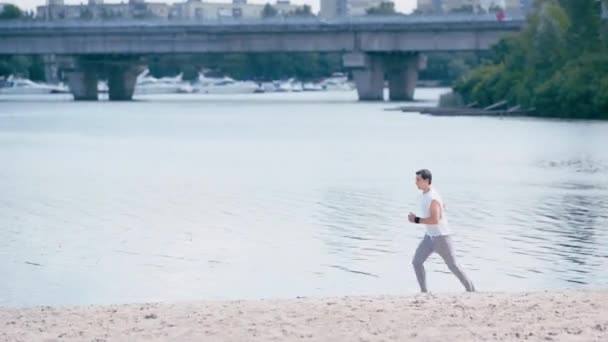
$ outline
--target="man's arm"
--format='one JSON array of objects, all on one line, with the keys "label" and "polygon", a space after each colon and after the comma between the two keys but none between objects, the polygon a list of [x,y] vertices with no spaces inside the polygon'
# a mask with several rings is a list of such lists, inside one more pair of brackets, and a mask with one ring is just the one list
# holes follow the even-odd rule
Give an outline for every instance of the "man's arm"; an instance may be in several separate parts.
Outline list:
[{"label": "man's arm", "polygon": [[442,209],[440,203],[436,200],[432,200],[430,208],[430,216],[426,218],[419,218],[419,222],[416,222],[416,216],[412,213],[409,214],[408,218],[410,222],[414,222],[424,224],[431,225],[435,225],[439,223],[441,216],[441,211]]}]

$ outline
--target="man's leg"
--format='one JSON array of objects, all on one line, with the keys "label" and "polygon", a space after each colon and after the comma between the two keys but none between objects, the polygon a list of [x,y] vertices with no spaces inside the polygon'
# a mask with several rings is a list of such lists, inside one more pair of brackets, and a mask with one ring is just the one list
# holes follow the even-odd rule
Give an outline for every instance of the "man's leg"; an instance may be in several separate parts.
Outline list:
[{"label": "man's leg", "polygon": [[426,293],[427,291],[425,270],[423,264],[428,257],[433,253],[433,245],[431,240],[429,236],[425,235],[424,239],[422,240],[417,248],[412,264],[413,264],[415,272],[420,288],[421,292]]},{"label": "man's leg", "polygon": [[468,278],[459,265],[456,263],[455,258],[452,241],[450,236],[439,236],[433,238],[433,245],[434,249],[443,259],[452,273],[457,277],[468,292],[474,292],[475,290],[473,283]]}]

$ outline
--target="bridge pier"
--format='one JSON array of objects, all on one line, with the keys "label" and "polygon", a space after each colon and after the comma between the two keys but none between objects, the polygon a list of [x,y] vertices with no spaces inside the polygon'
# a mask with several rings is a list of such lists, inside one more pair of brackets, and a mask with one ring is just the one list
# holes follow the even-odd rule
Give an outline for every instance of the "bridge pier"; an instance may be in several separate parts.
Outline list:
[{"label": "bridge pier", "polygon": [[416,52],[415,54],[402,54],[392,55],[385,57],[385,64],[388,78],[389,94],[390,101],[412,101],[414,98],[415,88],[418,80],[419,60],[419,56]]},{"label": "bridge pier", "polygon": [[115,64],[108,67],[108,77],[109,99],[111,101],[127,101],[132,99],[134,93],[138,74],[143,70],[142,66],[138,64]]},{"label": "bridge pier", "polygon": [[387,75],[389,87],[389,101],[409,101],[413,100],[416,84],[418,79],[418,75],[420,56],[418,53],[399,53],[395,54],[387,53],[374,53],[354,52],[343,55],[343,66],[351,69],[356,86],[358,95],[360,101],[384,101],[384,85],[385,75]]},{"label": "bridge pier", "polygon": [[343,54],[343,63],[344,67],[352,69],[352,72],[358,95],[359,101],[383,101],[384,97],[383,93],[384,87],[384,73],[382,55],[369,54],[358,52]]},{"label": "bridge pier", "polygon": [[70,70],[65,72],[67,79],[69,89],[76,101],[94,101],[98,100],[98,96],[97,75],[94,69],[89,69],[86,68],[82,69]]},{"label": "bridge pier", "polygon": [[67,56],[58,56],[56,57],[46,57],[48,64],[56,63],[56,67],[60,74],[62,74],[67,82],[70,91],[76,101],[96,101],[98,98],[98,92],[97,83],[98,77],[97,70],[83,65],[80,58]]},{"label": "bridge pier", "polygon": [[68,57],[62,57],[60,60],[63,72],[66,77],[70,91],[76,101],[86,100],[93,101],[98,99],[98,78],[106,78],[108,82],[109,101],[127,101],[132,99],[136,84],[137,76],[143,69],[143,63],[141,59],[133,56],[97,55],[86,55],[88,56]]},{"label": "bridge pier", "polygon": [[42,58],[44,67],[45,79],[47,83],[57,84],[59,82],[58,75],[58,62],[56,56],[51,54],[52,55],[43,55]]}]

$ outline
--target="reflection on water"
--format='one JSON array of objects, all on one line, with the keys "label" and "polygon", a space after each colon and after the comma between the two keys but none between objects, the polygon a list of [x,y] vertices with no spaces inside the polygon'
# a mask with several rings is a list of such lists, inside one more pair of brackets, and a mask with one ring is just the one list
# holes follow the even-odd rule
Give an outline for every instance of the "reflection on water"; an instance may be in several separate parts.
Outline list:
[{"label": "reflection on water", "polygon": [[[239,97],[201,96],[144,98],[132,103],[74,103],[47,96],[37,103],[11,99],[0,102],[0,267],[0,305],[118,303],[139,301],[415,293],[417,287],[410,261],[424,230],[406,222],[407,213],[419,208],[412,172],[425,166],[435,172],[436,185],[445,199],[459,259],[481,290],[516,290],[608,285],[608,149],[608,124],[596,122],[562,122],[554,120],[432,117],[384,110],[391,104],[355,103],[353,94],[288,94]],[[428,259],[429,285],[433,291],[460,291],[460,285],[436,255]],[[418,94],[427,101],[437,97],[438,91],[423,90]]]},{"label": "reflection on water", "polygon": [[[561,267],[554,267],[553,271],[557,273],[562,272],[560,279],[570,282],[582,284],[592,283],[599,270],[595,268],[602,264],[597,264],[594,260],[608,257],[608,253],[604,251],[602,256],[602,249],[598,249],[598,229],[605,229],[605,224],[608,220],[608,207],[605,200],[606,196],[591,196],[584,193],[585,190],[590,191],[593,187],[580,186],[579,189],[585,189],[579,194],[573,194],[566,196],[562,196],[561,201],[556,201],[556,206],[552,207],[552,212],[557,229],[552,230],[557,234],[553,248],[547,247],[554,254],[563,258],[565,265]],[[600,246],[602,237],[599,231]],[[556,266],[563,264],[556,261]]]},{"label": "reflection on water", "polygon": [[326,265],[326,266],[352,273],[376,277],[380,277],[370,271],[355,270],[353,266],[363,262],[373,263],[377,256],[388,254],[397,254],[392,243],[394,239],[392,229],[396,223],[392,219],[395,203],[389,203],[380,191],[375,190],[359,191],[353,189],[345,188],[343,189],[328,189],[318,203],[320,207],[317,215],[318,225],[325,228],[319,231],[319,237],[327,246],[327,253],[335,256],[341,265]]},{"label": "reflection on water", "polygon": [[556,161],[552,160],[549,161],[545,160],[538,164],[542,167],[560,169],[567,169],[573,172],[586,173],[594,174],[592,173],[601,173],[606,174],[608,171],[608,166],[605,161],[588,158],[584,159],[576,158],[575,159],[563,160]]}]

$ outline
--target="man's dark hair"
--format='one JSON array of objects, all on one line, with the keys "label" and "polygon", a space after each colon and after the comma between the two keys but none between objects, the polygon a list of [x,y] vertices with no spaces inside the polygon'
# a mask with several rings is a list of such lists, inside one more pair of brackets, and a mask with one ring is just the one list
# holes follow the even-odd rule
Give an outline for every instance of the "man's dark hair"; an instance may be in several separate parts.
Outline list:
[{"label": "man's dark hair", "polygon": [[422,179],[427,180],[428,180],[430,185],[432,182],[432,173],[427,169],[423,169],[416,172],[416,175],[420,176]]}]

